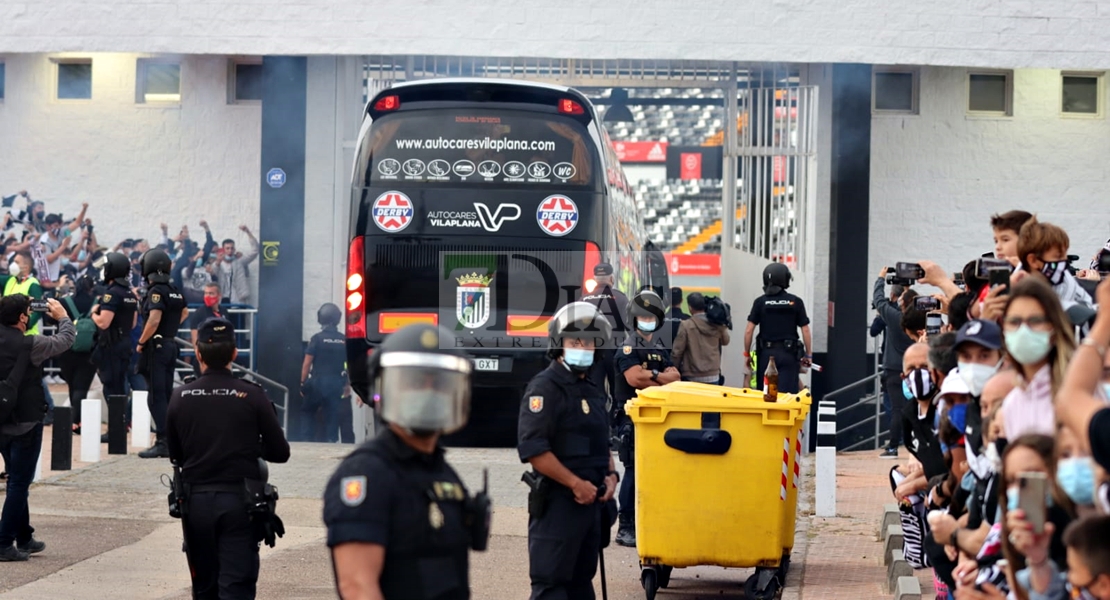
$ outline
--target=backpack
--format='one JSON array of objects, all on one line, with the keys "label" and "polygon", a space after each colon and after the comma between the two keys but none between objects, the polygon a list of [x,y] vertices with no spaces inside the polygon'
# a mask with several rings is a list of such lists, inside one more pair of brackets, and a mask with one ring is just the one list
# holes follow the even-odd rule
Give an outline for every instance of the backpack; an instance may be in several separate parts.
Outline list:
[{"label": "backpack", "polygon": [[95,343],[95,338],[98,328],[96,324],[91,318],[89,313],[81,314],[79,313],[71,295],[64,298],[64,299],[70,309],[75,316],[74,322],[76,331],[75,341],[71,347],[72,352],[85,353],[92,351]]},{"label": "backpack", "polygon": [[723,302],[719,297],[713,296],[705,296],[706,305],[705,314],[708,322],[714,324],[727,326],[730,330],[732,329],[731,314],[731,308],[729,304]]}]

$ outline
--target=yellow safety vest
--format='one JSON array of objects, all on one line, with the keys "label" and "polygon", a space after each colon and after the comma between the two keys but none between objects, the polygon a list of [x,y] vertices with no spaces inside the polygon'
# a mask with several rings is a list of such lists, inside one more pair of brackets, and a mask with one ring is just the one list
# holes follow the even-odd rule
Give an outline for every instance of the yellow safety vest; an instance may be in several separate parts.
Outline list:
[{"label": "yellow safety vest", "polygon": [[[16,277],[10,277],[6,283],[3,295],[6,296],[13,294],[22,294],[30,296],[30,289],[33,284],[37,284],[41,285],[36,278],[32,277],[25,279],[22,283],[18,282]],[[34,327],[28,329],[25,333],[27,336],[40,334],[39,323],[36,323]]]}]

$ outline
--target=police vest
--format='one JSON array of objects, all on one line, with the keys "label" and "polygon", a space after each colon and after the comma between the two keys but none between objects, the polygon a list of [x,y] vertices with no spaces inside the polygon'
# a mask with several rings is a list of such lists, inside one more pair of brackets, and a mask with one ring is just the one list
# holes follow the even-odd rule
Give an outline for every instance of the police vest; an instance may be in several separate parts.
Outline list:
[{"label": "police vest", "polygon": [[[3,295],[8,296],[14,294],[22,294],[30,297],[30,290],[32,285],[39,284],[38,280],[33,277],[28,277],[22,282],[17,282],[16,278],[12,277],[6,283]],[[39,322],[33,327],[29,328],[25,333],[27,336],[40,334]]]}]

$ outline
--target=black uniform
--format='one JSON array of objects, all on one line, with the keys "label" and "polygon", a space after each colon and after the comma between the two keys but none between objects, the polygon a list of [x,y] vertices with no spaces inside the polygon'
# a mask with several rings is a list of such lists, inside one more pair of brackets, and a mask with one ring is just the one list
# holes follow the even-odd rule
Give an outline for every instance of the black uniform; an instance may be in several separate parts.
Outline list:
[{"label": "black uniform", "polygon": [[[604,377],[608,382],[610,395],[615,388],[616,378],[612,368],[615,350],[611,349],[620,346],[624,337],[631,333],[632,323],[626,323],[628,312],[629,300],[627,296],[619,290],[607,285],[600,289],[596,293],[584,296],[582,301],[596,306],[611,324],[615,343],[609,348],[598,350],[601,361],[605,366]],[[601,381],[595,381],[596,384],[601,385]],[[591,370],[591,377],[596,373]]]},{"label": "black uniform", "polygon": [[305,395],[302,410],[307,413],[305,420],[306,426],[306,439],[315,441],[315,411],[322,410],[323,416],[324,432],[322,442],[334,443],[340,439],[340,431],[344,444],[353,442],[353,425],[350,418],[341,420],[341,406],[344,401],[343,392],[347,382],[345,371],[346,355],[346,339],[344,334],[340,334],[333,325],[314,335],[310,340],[306,349],[306,354],[313,357],[310,377],[306,384]]},{"label": "black uniform", "polygon": [[635,502],[634,427],[630,419],[624,411],[624,407],[627,401],[635,397],[637,390],[630,385],[625,377],[625,372],[638,365],[649,371],[661,372],[674,365],[671,359],[669,350],[645,340],[640,336],[635,336],[635,344],[626,345],[617,351],[615,366],[617,377],[617,383],[614,395],[614,410],[617,423],[617,437],[622,441],[618,456],[625,468],[618,500],[621,518],[630,522],[634,517]]},{"label": "black uniform", "polygon": [[690,315],[683,312],[680,307],[672,307],[668,315],[666,320],[670,327],[670,332],[671,336],[669,342],[668,347],[673,347],[674,342],[677,338],[678,331],[682,321],[689,319]]},{"label": "black uniform", "polygon": [[757,339],[757,381],[762,382],[769,358],[774,356],[778,373],[778,389],[780,393],[798,393],[799,387],[800,361],[804,356],[802,343],[798,336],[798,327],[807,326],[810,322],[802,300],[798,297],[783,291],[773,295],[765,294],[754,301],[748,321],[760,327]]},{"label": "black uniform", "polygon": [[[569,470],[578,477],[600,487],[608,473],[611,458],[609,444],[609,418],[606,412],[604,392],[597,387],[590,377],[580,378],[558,360],[554,360],[530,381],[522,401],[518,424],[518,454],[523,462],[549,451]],[[530,514],[528,526],[531,600],[593,600],[595,596],[592,580],[596,572],[599,550],[608,540],[608,522],[603,525],[602,518],[611,507],[578,504],[571,490],[553,481],[547,481],[546,506],[542,515]]]},{"label": "black uniform", "polygon": [[332,548],[345,543],[368,543],[385,547],[385,558],[379,583],[385,600],[466,600],[470,598],[468,576],[468,553],[470,546],[470,533],[465,520],[466,489],[458,475],[445,459],[442,444],[430,455],[422,454],[404,443],[395,433],[388,429],[347,456],[328,482],[324,496],[324,521],[327,528],[327,545]]},{"label": "black uniform", "polygon": [[97,337],[97,344],[94,354],[94,360],[98,366],[98,374],[104,389],[105,396],[118,395],[126,395],[126,385],[133,349],[130,335],[135,313],[138,308],[138,301],[129,288],[115,280],[103,291],[99,305],[104,310],[113,311],[113,318],[108,328],[100,331]]},{"label": "black uniform", "polygon": [[193,576],[194,598],[253,599],[259,570],[258,548],[262,537],[248,514],[244,499],[244,480],[261,480],[258,458],[271,462],[283,463],[289,460],[290,448],[284,436],[273,405],[259,386],[235,377],[227,369],[209,369],[201,377],[174,390],[166,418],[166,438],[172,463],[181,467],[181,476],[188,487],[187,508],[183,521],[187,555]]},{"label": "black uniform", "polygon": [[155,283],[148,288],[142,302],[142,315],[144,322],[149,321],[151,310],[162,310],[161,320],[152,338],[147,341],[143,348],[143,356],[140,360],[140,367],[149,387],[148,406],[158,432],[166,432],[166,411],[173,386],[176,361],[179,352],[175,341],[181,321],[180,315],[186,304],[183,296],[175,286],[165,283]]}]

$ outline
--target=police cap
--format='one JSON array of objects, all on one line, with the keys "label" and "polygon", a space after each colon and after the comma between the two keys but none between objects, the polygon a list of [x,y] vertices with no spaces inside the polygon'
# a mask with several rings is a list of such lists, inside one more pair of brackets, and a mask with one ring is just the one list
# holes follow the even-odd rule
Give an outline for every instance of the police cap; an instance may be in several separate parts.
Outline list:
[{"label": "police cap", "polygon": [[235,343],[235,334],[234,325],[228,320],[221,318],[211,318],[202,323],[197,332],[197,343],[213,343],[228,342]]},{"label": "police cap", "polygon": [[614,274],[614,269],[612,265],[605,262],[597,264],[594,268],[593,273],[594,276],[610,276]]}]

